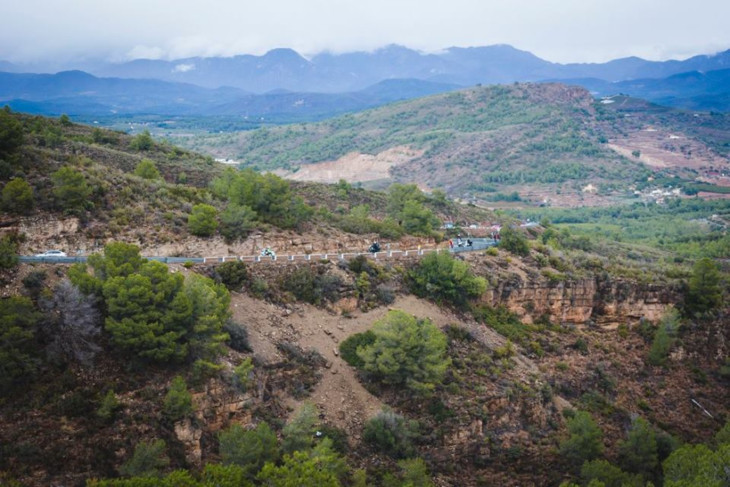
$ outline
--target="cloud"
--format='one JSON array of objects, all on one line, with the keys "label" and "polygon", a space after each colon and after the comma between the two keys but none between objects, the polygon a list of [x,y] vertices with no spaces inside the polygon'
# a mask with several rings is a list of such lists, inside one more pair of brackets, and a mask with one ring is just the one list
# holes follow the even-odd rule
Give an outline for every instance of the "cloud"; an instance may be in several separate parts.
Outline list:
[{"label": "cloud", "polygon": [[192,63],[187,63],[189,64],[180,64],[176,65],[173,69],[173,72],[178,73],[183,73],[194,70],[196,66]]},{"label": "cloud", "polygon": [[125,56],[126,60],[143,59],[149,59],[156,60],[165,58],[166,54],[165,50],[159,47],[146,46],[138,45],[129,50]]},{"label": "cloud", "polygon": [[75,0],[69,3],[53,0],[0,1],[0,15],[5,21],[0,32],[0,59],[15,61],[100,56],[120,58],[179,59],[196,56],[230,56],[238,54],[261,54],[276,47],[290,47],[305,55],[327,50],[335,53],[357,50],[369,50],[395,43],[428,52],[450,47],[507,44],[532,52],[548,60],[562,62],[603,61],[617,57],[635,55],[660,59],[683,57],[703,52],[707,46],[718,46],[718,50],[730,48],[730,33],[726,19],[730,18],[730,2],[715,0],[612,0],[608,2],[576,0],[438,0],[269,0],[262,2],[231,0],[209,0],[203,3],[196,0],[104,0]]}]

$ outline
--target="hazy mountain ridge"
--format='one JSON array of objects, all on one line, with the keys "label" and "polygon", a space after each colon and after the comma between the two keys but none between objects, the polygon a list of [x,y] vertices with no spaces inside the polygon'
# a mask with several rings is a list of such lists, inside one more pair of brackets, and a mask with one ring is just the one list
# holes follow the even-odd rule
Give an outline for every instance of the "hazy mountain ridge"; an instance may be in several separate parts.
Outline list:
[{"label": "hazy mountain ridge", "polygon": [[517,81],[536,81],[549,78],[572,78],[595,77],[611,81],[641,78],[661,78],[688,71],[706,71],[730,68],[730,50],[713,55],[699,55],[683,61],[649,61],[634,57],[619,59],[604,63],[584,63],[562,64],[546,61],[528,52],[506,45],[465,48],[452,47],[439,54],[423,54],[403,46],[391,45],[370,53],[320,54],[308,60],[291,49],[275,49],[261,56],[237,56],[230,58],[191,58],[174,61],[140,61],[98,68],[91,71],[100,75],[123,77],[139,77],[143,75],[173,81],[185,81],[209,87],[232,86],[254,92],[263,92],[278,88],[297,91],[336,92],[359,90],[387,78],[413,78],[465,85],[480,83],[507,83]]},{"label": "hazy mountain ridge", "polygon": [[169,61],[141,59],[121,64],[90,64],[83,67],[89,72],[65,71],[54,75],[18,73],[23,68],[0,60],[0,91],[0,99],[15,109],[50,115],[68,114],[91,116],[152,113],[180,116],[240,116],[280,123],[321,119],[347,112],[353,112],[398,100],[414,98],[470,85],[548,80],[580,85],[599,95],[625,93],[657,103],[689,109],[726,111],[730,109],[730,85],[727,81],[730,64],[730,51],[693,57],[684,61],[654,62],[634,57],[593,64],[560,64],[548,62],[530,53],[506,45],[466,48],[453,47],[438,54],[425,54],[400,46],[392,45],[370,53],[358,52],[341,54],[321,53],[308,60],[291,49],[275,49],[262,56],[245,55],[228,58],[191,58]]},{"label": "hazy mountain ridge", "polygon": [[239,89],[227,87],[211,89],[187,83],[171,82],[149,79],[100,78],[81,71],[70,71],[53,74],[20,74],[0,72],[0,103],[7,104],[16,110],[38,114],[53,115],[67,114],[88,116],[118,114],[197,115],[201,116],[224,115],[257,118],[270,116],[287,121],[296,120],[314,120],[350,111],[356,111],[394,101],[448,91],[458,87],[454,85],[412,79],[383,81],[358,92],[333,94],[319,93],[302,93],[282,91],[259,95],[251,94]]}]

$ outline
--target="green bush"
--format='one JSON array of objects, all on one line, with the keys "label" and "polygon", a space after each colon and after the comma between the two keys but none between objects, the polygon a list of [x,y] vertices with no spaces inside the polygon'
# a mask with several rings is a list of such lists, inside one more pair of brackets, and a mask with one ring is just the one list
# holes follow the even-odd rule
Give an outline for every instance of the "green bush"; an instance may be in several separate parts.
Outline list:
[{"label": "green bush", "polygon": [[285,455],[282,463],[278,466],[271,462],[267,462],[257,477],[262,485],[276,487],[337,487],[341,485],[347,471],[345,460],[333,450],[331,440],[325,438],[313,449],[309,451],[295,451],[290,455]]},{"label": "green bush", "polygon": [[7,104],[0,112],[0,159],[6,158],[15,154],[24,143],[24,133],[22,123],[13,116]]},{"label": "green bush", "polygon": [[4,210],[12,213],[27,214],[33,209],[34,205],[33,191],[30,185],[22,178],[14,178],[5,185],[2,191],[2,206]]},{"label": "green bush", "polygon": [[110,389],[104,397],[103,397],[99,407],[96,412],[97,417],[98,417],[104,421],[108,421],[112,419],[117,411],[121,406],[113,390]]},{"label": "green bush", "polygon": [[218,279],[231,291],[240,290],[243,285],[249,278],[248,270],[246,264],[241,261],[233,261],[225,262],[215,268],[215,272]]},{"label": "green bush", "polygon": [[447,339],[444,333],[428,319],[418,319],[402,311],[392,310],[382,319],[376,322],[371,330],[376,339],[370,344],[357,347],[356,353],[363,362],[362,369],[372,374],[387,384],[403,385],[412,391],[423,392],[433,390],[436,384],[440,383],[451,361],[446,355]]},{"label": "green bush", "polygon": [[313,444],[318,423],[318,414],[316,406],[308,402],[303,404],[297,415],[288,423],[284,427],[282,433],[283,437],[282,446],[283,451],[290,454],[297,451],[310,450]]},{"label": "green bush", "polygon": [[154,162],[148,159],[142,159],[135,168],[134,173],[135,175],[144,179],[151,180],[157,180],[162,179],[162,177]]},{"label": "green bush", "polygon": [[7,234],[6,236],[0,237],[0,269],[9,269],[15,267],[18,263],[18,244],[16,240]]},{"label": "green bush", "polygon": [[723,293],[721,283],[721,275],[715,262],[708,258],[702,258],[696,262],[693,268],[692,277],[690,278],[688,290],[685,301],[685,305],[688,311],[694,313],[699,313],[711,310],[717,308],[722,304],[723,298]]},{"label": "green bush", "polygon": [[149,131],[146,130],[134,137],[130,143],[130,147],[134,150],[143,151],[149,151],[153,146],[153,140]]},{"label": "green bush", "polygon": [[192,212],[188,218],[188,229],[193,235],[205,237],[213,235],[218,227],[217,215],[217,211],[213,206],[205,204],[198,204],[192,207]]},{"label": "green bush", "polygon": [[96,254],[89,257],[89,263],[94,270],[94,275],[90,276],[83,266],[74,267],[68,272],[72,282],[84,292],[101,292],[107,312],[105,328],[110,335],[113,344],[143,359],[158,361],[179,361],[190,358],[211,361],[222,351],[221,345],[229,338],[222,329],[229,317],[230,295],[222,284],[215,284],[211,279],[192,273],[184,277],[179,273],[170,273],[168,267],[159,262],[142,260],[136,246],[120,243],[113,243],[106,246],[104,256]]},{"label": "green bush", "polygon": [[29,291],[31,295],[37,297],[44,285],[47,275],[46,270],[35,270],[27,274],[22,280],[23,286]]},{"label": "green bush", "polygon": [[418,296],[425,297],[441,303],[447,303],[463,307],[469,299],[481,296],[486,290],[486,279],[474,276],[466,263],[456,259],[445,253],[430,253],[420,261],[418,265],[407,274],[411,291]]},{"label": "green bush", "polygon": [[240,390],[245,391],[249,389],[251,385],[252,381],[252,376],[254,368],[253,362],[250,357],[246,357],[239,365],[234,368],[234,375],[236,384]]},{"label": "green bush", "polygon": [[730,464],[730,444],[723,444],[714,451],[704,445],[685,445],[674,451],[663,463],[664,487],[683,487],[687,486],[696,487],[724,487],[728,485],[728,474],[727,469]]},{"label": "green bush", "polygon": [[69,211],[74,211],[82,209],[87,205],[87,202],[92,193],[92,189],[88,184],[83,174],[77,170],[68,166],[64,166],[52,174],[51,178],[54,186],[53,193],[60,208]]},{"label": "green bush", "polygon": [[165,456],[166,444],[164,440],[156,440],[151,442],[140,442],[135,448],[132,458],[122,465],[119,470],[121,475],[131,477],[160,477],[160,471],[169,465],[169,459]]},{"label": "green bush", "polygon": [[630,429],[626,440],[619,443],[618,447],[619,453],[620,463],[624,470],[634,473],[642,474],[649,478],[659,465],[656,435],[651,425],[641,417],[637,417],[633,422]]},{"label": "green bush", "polygon": [[586,485],[592,486],[595,485],[603,485],[606,487],[644,487],[643,479],[637,475],[632,475],[623,471],[618,467],[605,460],[592,460],[584,463],[581,468],[581,477]]},{"label": "green bush", "polygon": [[648,357],[648,362],[652,365],[659,366],[665,363],[674,344],[680,324],[680,319],[679,315],[676,311],[671,310],[662,318],[654,335],[651,348]]},{"label": "green bush", "polygon": [[252,209],[247,206],[243,206],[230,203],[221,214],[221,233],[229,242],[237,239],[244,238],[255,228],[256,214]]},{"label": "green bush", "polygon": [[33,375],[37,366],[34,338],[35,330],[40,317],[33,304],[27,297],[12,297],[0,299],[0,388],[3,392],[0,397],[4,397],[12,385],[17,385]]},{"label": "green bush", "polygon": [[304,266],[297,269],[286,277],[283,283],[283,289],[291,293],[296,299],[316,305],[322,304],[325,300],[333,302],[339,298],[339,289],[341,285],[341,280],[338,276],[321,273],[314,269],[308,266]]},{"label": "green bush", "polygon": [[416,452],[414,442],[420,437],[418,421],[408,421],[402,416],[389,409],[384,409],[366,423],[363,432],[363,440],[371,444],[381,452],[395,458],[405,458],[412,457]]},{"label": "green bush", "polygon": [[569,460],[575,464],[579,465],[586,461],[592,460],[601,455],[603,448],[602,438],[603,432],[593,419],[589,413],[582,411],[577,411],[573,417],[568,420],[567,425],[569,437],[564,440],[560,443],[560,453]]},{"label": "green bush", "polygon": [[229,205],[234,205],[239,208],[249,208],[260,221],[270,223],[282,228],[294,228],[307,221],[313,215],[313,210],[304,203],[302,199],[293,195],[289,183],[276,175],[270,173],[260,174],[250,169],[238,171],[229,167],[222,175],[211,182],[211,190],[216,197],[229,201]]},{"label": "green bush", "polygon": [[185,380],[180,376],[176,376],[172,381],[169,389],[164,399],[163,406],[163,415],[171,421],[175,422],[192,415],[193,411],[192,396],[188,390]]},{"label": "green bush", "polygon": [[266,423],[262,421],[252,430],[245,430],[239,425],[235,424],[219,433],[219,449],[223,465],[235,465],[241,467],[247,476],[255,476],[267,462],[276,462],[279,457],[278,441],[276,435]]},{"label": "green bush", "polygon": [[370,330],[352,335],[340,343],[339,347],[340,355],[349,365],[360,368],[364,367],[364,361],[358,356],[357,352],[358,348],[370,345],[374,343],[376,338],[375,334]]},{"label": "green bush", "polygon": [[525,256],[529,254],[529,246],[526,238],[522,233],[508,225],[505,225],[500,232],[500,237],[499,246],[504,249],[516,255]]},{"label": "green bush", "polygon": [[[207,464],[202,473],[201,479],[202,487],[253,487],[253,484],[247,480],[244,469],[235,465]],[[193,485],[187,486],[184,487],[194,487]]]}]

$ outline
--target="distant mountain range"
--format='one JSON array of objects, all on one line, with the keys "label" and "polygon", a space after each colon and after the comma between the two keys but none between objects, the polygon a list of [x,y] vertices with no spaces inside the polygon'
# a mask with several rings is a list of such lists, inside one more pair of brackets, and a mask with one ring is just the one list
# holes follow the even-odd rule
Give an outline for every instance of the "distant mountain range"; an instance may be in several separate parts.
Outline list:
[{"label": "distant mountain range", "polygon": [[20,74],[0,72],[0,104],[7,104],[16,111],[48,115],[68,114],[74,116],[156,114],[178,116],[213,116],[226,115],[278,121],[309,121],[347,112],[356,111],[393,102],[458,89],[457,85],[417,80],[385,80],[358,92],[334,94],[278,92],[256,95],[234,88],[207,88],[185,83],[175,83],[151,79],[98,78],[82,71],[70,71],[54,74]]},{"label": "distant mountain range", "polygon": [[275,49],[261,56],[245,55],[226,58],[190,58],[173,61],[137,60],[120,64],[94,63],[84,66],[85,71],[66,71],[55,75],[21,74],[25,67],[0,61],[0,99],[0,103],[8,103],[15,109],[53,115],[60,113],[78,114],[151,113],[170,115],[238,115],[252,117],[272,116],[283,121],[310,120],[477,84],[504,84],[519,81],[557,81],[586,87],[597,95],[624,93],[645,98],[653,102],[694,109],[726,111],[730,109],[730,50],[712,55],[700,55],[681,61],[647,61],[633,56],[604,63],[564,64],[553,63],[507,45],[467,48],[450,48],[438,54],[425,54],[400,46],[392,45],[375,51],[338,54],[323,53],[307,59],[291,49]]}]

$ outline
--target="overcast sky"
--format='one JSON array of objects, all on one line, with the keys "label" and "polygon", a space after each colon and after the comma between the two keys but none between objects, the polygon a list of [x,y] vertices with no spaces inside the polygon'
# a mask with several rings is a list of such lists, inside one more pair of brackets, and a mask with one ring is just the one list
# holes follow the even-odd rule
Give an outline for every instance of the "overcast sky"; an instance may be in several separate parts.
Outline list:
[{"label": "overcast sky", "polygon": [[120,61],[136,58],[174,59],[192,56],[228,56],[238,54],[262,54],[275,47],[290,47],[307,56],[323,51],[339,52],[374,49],[393,43],[428,52],[452,46],[474,46],[509,44],[555,62],[600,62],[632,55],[654,60],[681,59],[697,54],[718,52],[730,48],[730,0],[313,0],[0,0],[0,59],[15,62],[62,61],[98,57]]}]

